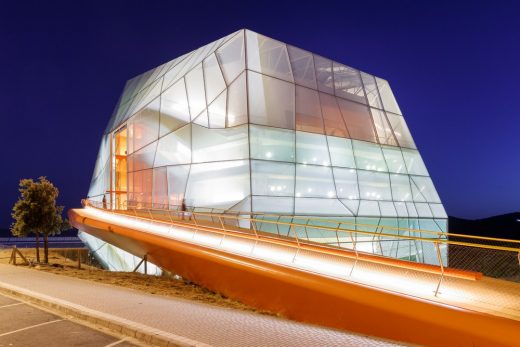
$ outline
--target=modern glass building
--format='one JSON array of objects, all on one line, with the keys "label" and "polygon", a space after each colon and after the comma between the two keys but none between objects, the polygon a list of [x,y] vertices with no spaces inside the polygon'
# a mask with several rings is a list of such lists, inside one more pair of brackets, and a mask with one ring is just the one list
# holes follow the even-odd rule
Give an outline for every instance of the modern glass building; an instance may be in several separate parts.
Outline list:
[{"label": "modern glass building", "polygon": [[[330,220],[351,221],[354,229],[377,231],[381,225],[446,232],[447,216],[388,82],[383,79],[315,54],[247,30],[240,30],[129,80],[103,136],[88,198],[101,201],[104,195],[111,207],[124,209],[127,205],[177,209],[184,199],[188,206],[249,214],[262,218],[264,213],[283,214],[290,220],[293,216],[324,217]],[[399,258],[435,263],[436,254],[412,242],[404,248],[389,243],[376,251],[372,244],[368,250]],[[314,241],[329,243],[327,235],[310,235]],[[91,248],[102,246],[89,235],[85,239]],[[392,232],[414,234],[410,230]]]}]

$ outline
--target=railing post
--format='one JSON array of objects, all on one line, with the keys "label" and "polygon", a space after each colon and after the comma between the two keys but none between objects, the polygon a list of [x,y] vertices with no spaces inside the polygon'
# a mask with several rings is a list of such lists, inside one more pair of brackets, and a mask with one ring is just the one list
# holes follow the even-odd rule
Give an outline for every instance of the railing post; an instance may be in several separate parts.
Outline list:
[{"label": "railing post", "polygon": [[299,253],[300,249],[300,244],[299,240],[297,236],[296,229],[294,228],[294,224],[291,223],[290,228],[293,230],[297,244],[298,246],[294,256],[292,260],[293,264],[296,258]]},{"label": "railing post", "polygon": [[219,215],[218,219],[219,219],[221,226],[223,230],[226,230],[222,219],[220,215]]},{"label": "railing post", "polygon": [[250,223],[251,221],[252,228],[254,232],[257,239],[258,239],[258,234],[256,228],[255,221],[251,220]]},{"label": "railing post", "polygon": [[359,257],[356,245],[355,237],[354,239],[353,234],[351,230],[350,232],[351,239],[352,241],[353,247],[356,257],[349,274],[349,277],[351,277],[354,269],[357,264]]},{"label": "railing post", "polygon": [[438,283],[436,288],[434,296],[437,297],[442,282],[444,277],[444,266],[442,261],[442,257],[440,251],[440,249],[438,241],[436,241],[434,242],[437,254],[437,255],[441,270],[441,275]]}]

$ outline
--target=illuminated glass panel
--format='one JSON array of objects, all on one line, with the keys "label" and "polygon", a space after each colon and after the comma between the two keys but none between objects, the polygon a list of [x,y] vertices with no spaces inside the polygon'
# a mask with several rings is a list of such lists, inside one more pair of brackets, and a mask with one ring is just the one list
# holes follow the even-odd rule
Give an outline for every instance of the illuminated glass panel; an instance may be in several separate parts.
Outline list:
[{"label": "illuminated glass panel", "polygon": [[226,111],[227,91],[222,92],[211,104],[208,108],[208,112],[209,128],[226,128]]},{"label": "illuminated glass panel", "polygon": [[157,146],[157,141],[147,146],[134,153],[131,160],[131,169],[136,171],[139,170],[148,169],[153,167],[154,159]]},{"label": "illuminated glass panel", "polygon": [[411,187],[408,175],[391,174],[390,177],[392,193],[394,201],[412,201],[412,196]]},{"label": "illuminated glass panel", "polygon": [[402,173],[406,174],[407,172],[406,167],[401,150],[400,148],[394,147],[385,146],[381,146],[382,151],[384,155],[385,160],[389,170],[389,172],[398,173]]},{"label": "illuminated glass panel", "polygon": [[354,199],[359,199],[359,191],[358,187],[357,174],[355,169],[337,168],[333,168],[333,173],[338,197],[351,200]]},{"label": "illuminated glass panel", "polygon": [[377,85],[379,92],[385,110],[394,113],[398,114],[402,114],[400,109],[396,101],[392,91],[387,81],[377,77],[376,78]]},{"label": "illuminated glass panel", "polygon": [[250,135],[251,157],[256,159],[273,160],[291,162],[295,162],[295,132],[289,130],[252,125],[250,125]]},{"label": "illuminated glass panel", "polygon": [[356,166],[353,151],[352,145],[352,141],[348,139],[329,136],[327,136],[327,140],[332,164],[332,166],[355,168]]},{"label": "illuminated glass panel", "polygon": [[294,108],[295,104],[294,95],[294,84],[283,81],[256,73],[248,71],[248,87],[249,91],[248,96],[249,102],[250,122],[255,124],[264,125],[288,129],[294,129],[295,125],[295,119]]},{"label": "illuminated glass panel", "polygon": [[192,132],[192,146],[193,162],[203,162],[229,160],[242,159],[248,158],[248,132],[247,125],[223,129],[208,129],[197,125],[193,125]]},{"label": "illuminated glass panel", "polygon": [[393,135],[391,126],[388,122],[384,111],[375,108],[371,108],[371,112],[376,131],[378,137],[379,143],[384,144],[396,146],[398,145]]},{"label": "illuminated glass panel", "polygon": [[222,209],[230,208],[234,205],[250,195],[250,184],[249,161],[223,161],[211,163],[195,164],[191,166],[186,193],[186,198],[188,205],[203,207],[224,208]]},{"label": "illuminated glass panel", "polygon": [[184,197],[188,176],[190,169],[190,165],[179,165],[175,166],[167,166],[168,193],[170,208],[172,208],[175,206],[180,206]]},{"label": "illuminated glass panel", "polygon": [[316,72],[316,77],[318,86],[318,90],[331,94],[334,94],[334,88],[332,66],[332,61],[328,59],[315,55],[314,56],[314,60]]},{"label": "illuminated glass panel", "polygon": [[326,137],[324,135],[301,132],[296,131],[296,159],[297,163],[330,166],[330,159],[328,150]]},{"label": "illuminated glass panel", "polygon": [[212,54],[204,60],[203,64],[205,85],[206,89],[206,96],[208,103],[215,99],[226,87],[224,79],[222,75],[220,67],[214,54]]},{"label": "illuminated glass panel", "polygon": [[350,67],[334,62],[333,64],[335,93],[337,96],[361,103],[366,103],[365,95],[364,92],[359,71]]},{"label": "illuminated glass panel", "polygon": [[268,75],[286,80],[293,83],[293,78],[286,46],[284,43],[272,39],[256,33],[246,30],[247,56],[247,65],[248,69],[256,71],[266,75]]},{"label": "illuminated glass panel", "polygon": [[347,128],[351,138],[373,142],[377,142],[376,136],[372,122],[372,118],[367,106],[339,98],[337,100],[343,117]]},{"label": "illuminated glass panel", "polygon": [[415,149],[416,146],[407,125],[403,117],[398,115],[392,114],[387,112],[387,116],[393,131],[398,142],[401,147],[406,147]]},{"label": "illuminated glass panel", "polygon": [[167,181],[166,166],[161,168],[155,168],[153,171],[153,190],[152,201],[153,207],[157,208],[164,209],[168,208],[168,188]]},{"label": "illuminated glass panel", "polygon": [[252,160],[251,162],[253,195],[284,196],[294,196],[295,164]]},{"label": "illuminated glass panel", "polygon": [[421,194],[427,202],[437,203],[441,202],[432,181],[430,177],[418,176],[411,176],[411,178],[415,184]]},{"label": "illuminated glass panel", "polygon": [[245,69],[245,59],[244,38],[243,31],[240,31],[236,36],[231,39],[216,51],[216,54],[220,63],[225,78],[228,85]]},{"label": "illuminated glass panel", "polygon": [[294,210],[294,198],[289,197],[257,196],[253,196],[253,212],[266,213],[293,214]]},{"label": "illuminated glass panel", "polygon": [[366,170],[379,171],[388,171],[387,166],[381,150],[380,146],[376,144],[354,140],[353,142],[354,155],[357,166],[357,168]]},{"label": "illuminated glass panel", "polygon": [[296,188],[295,197],[312,197],[335,198],[336,194],[332,175],[332,171],[330,167],[323,166],[305,165],[296,164]]},{"label": "illuminated glass panel", "polygon": [[247,108],[246,79],[245,73],[242,73],[231,85],[228,89],[228,97],[227,120],[227,127],[231,127],[248,123]]},{"label": "illuminated glass panel", "polygon": [[190,116],[184,80],[183,78],[176,83],[164,92],[161,96],[160,134],[162,136],[181,127],[190,122]]},{"label": "illuminated glass panel", "polygon": [[370,106],[375,107],[379,109],[383,109],[383,107],[379,94],[374,76],[368,74],[361,71],[361,77],[363,82],[366,95]]},{"label": "illuminated glass panel", "polygon": [[320,103],[317,91],[303,87],[296,86],[296,130],[304,131],[323,134],[324,132],[323,120],[321,112]]},{"label": "illuminated glass panel", "polygon": [[292,46],[287,46],[289,56],[295,83],[314,89],[317,89],[314,67],[313,54],[308,52]]},{"label": "illuminated glass panel", "polygon": [[134,146],[130,148],[132,151],[136,151],[157,139],[159,135],[159,118],[160,100],[156,99],[148,105],[134,116],[131,120],[131,132],[129,133],[130,139]]},{"label": "illuminated glass panel", "polygon": [[331,95],[323,93],[319,93],[319,98],[321,102],[321,107],[324,123],[325,129],[325,133],[329,135],[341,137],[350,137],[346,126],[335,97]]},{"label": "illuminated glass panel", "polygon": [[392,200],[392,195],[390,187],[389,176],[387,173],[359,170],[358,173],[358,179],[359,183],[360,195],[363,199],[370,200]]},{"label": "illuminated glass panel", "polygon": [[423,161],[418,151],[416,150],[402,148],[402,152],[405,163],[409,174],[417,175],[421,175],[428,176],[428,173]]},{"label": "illuminated glass panel", "polygon": [[204,84],[202,64],[199,64],[185,76],[190,112],[192,117],[198,115],[206,106],[206,101]]},{"label": "illuminated glass panel", "polygon": [[191,159],[191,126],[190,124],[182,128],[161,138],[158,145],[154,166],[157,167],[169,165],[182,164],[190,163]]}]

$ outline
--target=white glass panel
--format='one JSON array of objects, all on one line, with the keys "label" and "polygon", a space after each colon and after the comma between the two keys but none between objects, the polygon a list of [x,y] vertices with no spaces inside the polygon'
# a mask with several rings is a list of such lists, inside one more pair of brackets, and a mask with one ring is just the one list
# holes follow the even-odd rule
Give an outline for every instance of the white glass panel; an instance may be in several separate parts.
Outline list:
[{"label": "white glass panel", "polygon": [[365,92],[370,106],[375,107],[383,110],[383,106],[380,98],[379,95],[376,83],[374,76],[361,72],[361,75],[364,86]]},{"label": "white glass panel", "polygon": [[408,149],[402,148],[402,152],[407,168],[408,174],[421,175],[428,176],[428,172],[420,155],[417,150]]},{"label": "white glass panel", "polygon": [[309,165],[301,165],[297,164],[296,169],[296,188],[295,197],[314,197],[335,198],[336,194],[332,176],[332,172],[330,167]]},{"label": "white glass panel", "polygon": [[289,129],[294,129],[295,123],[295,114],[294,110],[295,100],[294,84],[286,82],[273,78],[248,71],[248,91],[250,119],[251,123]]},{"label": "white glass panel", "polygon": [[353,215],[357,215],[358,214],[359,204],[359,200],[353,200],[341,199],[341,201]]},{"label": "white glass panel", "polygon": [[387,166],[388,166],[389,172],[398,173],[407,173],[406,166],[400,148],[392,147],[381,146]]},{"label": "white glass panel", "polygon": [[177,166],[171,166],[167,167],[168,191],[170,208],[180,206],[184,198],[185,192],[188,176],[190,169],[190,165],[179,165]]},{"label": "white glass panel", "polygon": [[226,109],[227,91],[225,91],[217,97],[208,108],[209,126],[211,128],[226,128]]},{"label": "white glass panel", "polygon": [[320,102],[317,91],[307,88],[299,86],[296,86],[296,130],[304,131],[323,134],[324,132],[323,120],[321,112]]},{"label": "white glass panel", "polygon": [[371,108],[371,112],[379,142],[380,143],[389,145],[398,146],[397,142],[394,137],[391,127],[386,118],[384,111],[375,108]]},{"label": "white glass panel", "polygon": [[247,56],[247,68],[261,73],[286,80],[290,82],[294,81],[293,79],[286,47],[284,43],[272,39],[248,30],[246,32]]},{"label": "white glass panel", "polygon": [[335,94],[338,96],[361,103],[366,104],[366,101],[362,83],[359,71],[350,67],[333,62]]},{"label": "white glass panel", "polygon": [[203,63],[205,84],[206,90],[206,95],[208,103],[215,99],[225,88],[226,86],[225,82],[215,55],[211,54],[208,58],[205,59]]},{"label": "white glass panel", "polygon": [[202,64],[199,64],[185,76],[189,104],[190,112],[192,117],[199,114],[206,106],[206,102],[204,84],[203,75]]},{"label": "white glass panel", "polygon": [[[381,216],[386,217],[397,217],[397,212],[393,203],[394,202],[380,201],[379,204],[381,215]],[[392,230],[385,230],[387,232]]]},{"label": "white glass panel", "polygon": [[352,141],[348,139],[336,137],[327,136],[327,140],[332,163],[332,166],[355,168],[356,166],[352,146]]},{"label": "white glass panel", "polygon": [[415,207],[414,203],[410,202],[407,202],[406,204],[409,216],[412,217],[418,217],[417,211]]},{"label": "white glass panel", "polygon": [[148,105],[134,116],[131,120],[132,131],[129,133],[130,139],[133,143],[133,152],[156,140],[159,135],[159,118],[160,100],[156,99]]},{"label": "white glass panel", "polygon": [[191,126],[189,123],[188,125],[180,129],[161,138],[158,145],[154,166],[157,167],[169,165],[182,164],[190,163],[191,159]]},{"label": "white glass panel", "polygon": [[371,201],[361,200],[360,203],[358,212],[358,216],[368,216],[366,217],[375,216],[380,216],[380,212],[379,207],[377,201]]},{"label": "white glass panel", "polygon": [[240,31],[237,35],[217,50],[216,53],[217,56],[224,74],[224,76],[228,85],[245,69],[245,61],[244,38],[243,31]]},{"label": "white glass panel", "polygon": [[331,94],[334,94],[334,88],[332,66],[332,61],[328,59],[315,55],[314,54],[314,58],[316,73],[316,77],[318,86],[318,90]]},{"label": "white glass panel", "polygon": [[436,190],[430,177],[418,176],[411,176],[411,178],[419,190],[422,195],[423,195],[427,202],[437,203],[441,202]]},{"label": "white glass panel", "polygon": [[292,68],[295,83],[315,89],[317,89],[316,81],[315,77],[313,56],[312,53],[308,52],[292,46],[287,46],[289,56]]},{"label": "white glass panel", "polygon": [[390,176],[391,184],[393,199],[395,201],[412,201],[412,195],[410,183],[409,178],[410,177],[406,175],[392,174]]},{"label": "white glass panel", "polygon": [[398,142],[401,147],[413,148],[415,150],[416,146],[410,132],[408,127],[403,117],[398,115],[392,114],[387,112],[387,116],[393,131]]},{"label": "white glass panel", "polygon": [[252,180],[252,185],[253,195],[287,196],[291,196],[294,195],[294,190],[295,168],[294,164],[265,161],[261,161],[251,160]]},{"label": "white glass panel", "polygon": [[399,217],[408,217],[408,212],[406,206],[407,205],[403,202],[398,202],[394,201],[394,206],[395,204],[396,211]]},{"label": "white glass panel", "polygon": [[253,196],[253,212],[268,213],[293,214],[294,206],[294,199],[287,197],[277,197]]},{"label": "white glass panel", "polygon": [[352,214],[341,202],[336,199],[305,198],[295,198],[295,215],[316,215],[339,216],[352,216]]},{"label": "white glass panel", "polygon": [[370,200],[392,200],[389,178],[389,174],[385,173],[368,171],[358,170],[358,179],[359,183],[360,195],[363,199]]},{"label": "white glass panel", "polygon": [[338,197],[351,200],[354,199],[359,199],[359,191],[358,187],[357,174],[355,169],[333,168],[333,173]]},{"label": "white glass panel", "polygon": [[192,144],[193,162],[203,162],[242,159],[248,158],[248,132],[247,125],[224,129],[208,129],[197,125],[193,125],[192,136]]},{"label": "white glass panel", "polygon": [[417,211],[419,217],[424,217],[429,218],[433,217],[433,216],[428,204],[426,203],[415,203],[415,204]]},{"label": "white glass panel", "polygon": [[196,124],[204,127],[209,128],[209,119],[208,115],[207,110],[203,110],[200,115],[199,115],[193,120],[193,124]]},{"label": "white glass panel", "polygon": [[434,218],[448,218],[448,217],[444,208],[442,204],[429,204],[431,210]]},{"label": "white glass panel", "polygon": [[141,149],[133,154],[133,162],[132,166],[134,171],[152,168],[157,145],[157,142],[155,142]]},{"label": "white glass panel", "polygon": [[381,150],[380,146],[376,144],[353,140],[353,146],[355,159],[357,164],[357,168],[366,170],[379,171],[387,171],[387,167]]},{"label": "white glass panel", "polygon": [[351,138],[361,140],[373,142],[377,142],[377,136],[376,136],[371,115],[367,106],[339,98],[337,98],[338,104],[346,125],[349,134]]},{"label": "white glass panel", "polygon": [[288,130],[267,127],[251,125],[250,126],[251,158],[271,160],[294,162],[295,158],[295,132]]},{"label": "white glass panel", "polygon": [[387,81],[376,77],[377,84],[384,108],[386,110],[393,113],[402,114],[391,89]]},{"label": "white glass panel", "polygon": [[228,91],[228,99],[227,122],[227,127],[232,127],[234,126],[248,123],[247,108],[246,76],[244,72],[229,86]]},{"label": "white glass panel", "polygon": [[234,205],[250,195],[250,186],[249,161],[227,161],[222,162],[199,164],[193,164],[190,173],[186,193],[187,204],[199,207],[230,208]]},{"label": "white glass panel", "polygon": [[166,90],[161,96],[161,108],[160,131],[160,137],[172,131],[177,129],[190,122],[190,117],[188,104],[184,79],[182,79]]},{"label": "white glass panel", "polygon": [[341,137],[350,137],[338,104],[335,97],[331,95],[323,93],[319,93],[319,98],[321,102],[321,107],[324,123],[325,129],[325,133],[329,135]]},{"label": "white glass panel", "polygon": [[153,207],[164,209],[168,209],[168,188],[167,181],[166,168],[164,167],[162,168],[155,168],[153,171],[153,192],[152,199]]},{"label": "white glass panel", "polygon": [[298,163],[309,164],[321,165],[328,166],[330,165],[330,160],[328,151],[326,138],[325,135],[307,133],[296,131],[296,160]]}]

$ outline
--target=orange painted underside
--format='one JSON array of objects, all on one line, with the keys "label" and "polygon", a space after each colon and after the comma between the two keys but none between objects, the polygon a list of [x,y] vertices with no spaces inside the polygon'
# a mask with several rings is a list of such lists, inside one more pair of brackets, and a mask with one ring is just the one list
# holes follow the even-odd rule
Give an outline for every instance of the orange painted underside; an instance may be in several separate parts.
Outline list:
[{"label": "orange painted underside", "polygon": [[269,263],[123,227],[102,221],[85,217],[81,210],[69,210],[69,217],[73,225],[79,229],[140,257],[146,254],[151,262],[205,287],[255,307],[277,313],[291,319],[399,341],[434,346],[516,346],[520,340],[520,322],[513,320],[454,307],[325,277],[315,274]]}]

